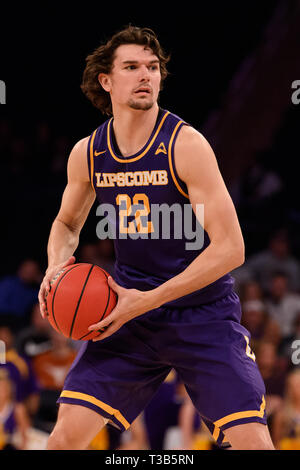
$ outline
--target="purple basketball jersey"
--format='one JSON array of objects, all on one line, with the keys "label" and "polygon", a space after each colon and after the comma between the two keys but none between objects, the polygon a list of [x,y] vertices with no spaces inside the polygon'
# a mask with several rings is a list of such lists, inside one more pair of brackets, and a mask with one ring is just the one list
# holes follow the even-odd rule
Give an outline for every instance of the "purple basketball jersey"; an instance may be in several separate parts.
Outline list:
[{"label": "purple basketball jersey", "polygon": [[[186,249],[187,244],[192,242],[187,237],[186,229],[199,228],[199,222],[191,209],[190,227],[187,227],[184,211],[190,205],[187,187],[177,174],[174,159],[174,145],[181,128],[187,124],[177,116],[165,110],[160,109],[155,126],[145,146],[137,153],[129,157],[123,157],[118,149],[113,130],[113,117],[92,132],[88,145],[88,160],[91,182],[100,204],[111,204],[115,208],[117,216],[115,220],[110,218],[111,230],[115,235],[114,243],[116,256],[115,279],[122,287],[149,290],[154,288],[183,271],[210,243],[208,234],[204,231],[203,246],[199,249]],[[165,304],[169,306],[194,306],[213,301],[229,293],[232,289],[233,278],[228,274],[208,286],[184,297]],[[165,228],[171,232],[164,239],[162,231],[163,220],[155,219],[151,211],[163,204],[175,207],[178,211],[170,220],[170,224]]]}]

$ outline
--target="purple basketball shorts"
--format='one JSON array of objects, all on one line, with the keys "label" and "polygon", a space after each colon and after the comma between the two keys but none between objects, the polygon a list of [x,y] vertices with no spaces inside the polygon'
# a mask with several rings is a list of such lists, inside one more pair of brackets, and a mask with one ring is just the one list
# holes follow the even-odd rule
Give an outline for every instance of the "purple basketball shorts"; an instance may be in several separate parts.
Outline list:
[{"label": "purple basketball shorts", "polygon": [[85,406],[104,416],[122,430],[127,429],[137,416],[142,412],[173,367],[177,372],[197,410],[210,430],[217,443],[221,444],[224,438],[223,431],[232,426],[250,422],[258,422],[266,424],[265,401],[265,387],[256,363],[254,354],[249,347],[250,333],[240,324],[241,312],[239,297],[233,292],[212,303],[190,308],[170,308],[160,307],[136,318],[123,325],[117,332],[102,341],[94,342],[84,342],[66,378],[63,390],[57,403],[69,403]]}]

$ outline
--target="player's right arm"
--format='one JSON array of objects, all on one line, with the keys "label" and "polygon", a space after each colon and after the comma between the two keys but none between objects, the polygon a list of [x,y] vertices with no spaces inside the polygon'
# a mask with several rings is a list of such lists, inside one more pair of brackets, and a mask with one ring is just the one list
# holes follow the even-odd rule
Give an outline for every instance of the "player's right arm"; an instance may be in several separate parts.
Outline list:
[{"label": "player's right arm", "polygon": [[39,296],[39,300],[41,313],[44,318],[46,314],[45,307],[45,294],[50,288],[50,282],[57,272],[67,265],[74,263],[75,259],[73,255],[79,243],[79,235],[91,208],[95,200],[95,193],[90,183],[88,167],[86,155],[87,155],[88,136],[76,143],[69,156],[67,171],[68,180],[63,195],[59,211],[52,225],[48,242],[47,250],[48,258],[48,267],[40,287]]}]

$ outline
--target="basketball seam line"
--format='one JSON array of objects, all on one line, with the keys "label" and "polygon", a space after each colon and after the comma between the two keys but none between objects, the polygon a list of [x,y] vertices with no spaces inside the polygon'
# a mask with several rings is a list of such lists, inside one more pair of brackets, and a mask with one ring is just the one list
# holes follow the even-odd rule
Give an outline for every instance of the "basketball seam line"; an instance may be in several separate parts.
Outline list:
[{"label": "basketball seam line", "polygon": [[54,300],[56,295],[57,289],[59,285],[62,280],[70,271],[79,266],[78,264],[68,270],[62,275],[57,284],[55,288],[55,289],[52,300],[52,313],[53,319],[59,331],[62,333],[61,329],[59,327],[56,319],[54,313]]},{"label": "basketball seam line", "polygon": [[[107,303],[103,314],[102,315],[102,316],[99,321],[103,321],[102,320],[107,310],[109,304],[111,288],[108,285],[109,290]],[[85,337],[92,333],[93,332],[90,332],[84,335],[80,338],[78,339],[81,340]],[[96,267],[99,267],[107,279],[108,279],[108,277],[103,269],[99,266]],[[99,329],[98,331],[100,331]]]},{"label": "basketball seam line", "polygon": [[93,264],[91,267],[87,276],[84,284],[79,298],[77,304],[73,318],[70,330],[69,337],[71,338],[75,322],[78,311],[83,294],[87,283],[91,273],[95,265]]},{"label": "basketball seam line", "polygon": [[106,306],[101,318],[100,319],[101,322],[102,320],[103,319],[108,307],[110,298],[111,288],[109,287],[108,297]]},{"label": "basketball seam line", "polygon": [[[102,320],[103,319],[108,307],[110,299],[111,291],[111,289],[109,285],[108,287],[109,289],[107,302],[104,312],[100,320],[101,322]],[[108,277],[106,273],[100,266],[100,268],[103,272],[107,279],[108,280],[109,275]]]}]

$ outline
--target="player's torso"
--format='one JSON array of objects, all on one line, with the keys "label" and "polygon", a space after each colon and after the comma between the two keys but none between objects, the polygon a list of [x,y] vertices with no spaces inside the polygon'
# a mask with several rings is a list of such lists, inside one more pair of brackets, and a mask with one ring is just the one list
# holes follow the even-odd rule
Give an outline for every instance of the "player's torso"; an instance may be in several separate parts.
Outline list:
[{"label": "player's torso", "polygon": [[108,120],[94,131],[89,140],[88,149],[88,159],[91,181],[100,204],[98,211],[104,218],[98,223],[97,234],[101,239],[107,231],[107,221],[109,218],[110,234],[114,240],[116,255],[116,279],[121,285],[145,290],[153,288],[182,271],[209,243],[209,239],[194,215],[189,202],[187,187],[177,174],[174,159],[174,145],[179,132],[186,123],[177,116],[161,108],[155,126],[145,146],[137,153],[129,157],[123,157],[118,149],[113,132],[113,119]]}]

